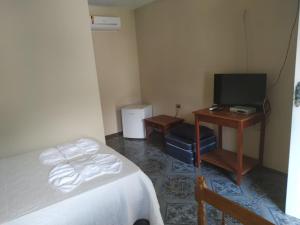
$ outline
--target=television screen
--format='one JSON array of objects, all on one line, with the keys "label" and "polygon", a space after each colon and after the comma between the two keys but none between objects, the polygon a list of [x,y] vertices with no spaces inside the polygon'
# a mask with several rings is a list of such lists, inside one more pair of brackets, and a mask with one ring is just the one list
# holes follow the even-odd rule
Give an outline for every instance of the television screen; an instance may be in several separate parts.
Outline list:
[{"label": "television screen", "polygon": [[238,105],[261,106],[263,103],[266,96],[266,85],[267,79],[266,74],[215,74],[214,81],[214,103],[220,105],[226,105],[231,106]]}]

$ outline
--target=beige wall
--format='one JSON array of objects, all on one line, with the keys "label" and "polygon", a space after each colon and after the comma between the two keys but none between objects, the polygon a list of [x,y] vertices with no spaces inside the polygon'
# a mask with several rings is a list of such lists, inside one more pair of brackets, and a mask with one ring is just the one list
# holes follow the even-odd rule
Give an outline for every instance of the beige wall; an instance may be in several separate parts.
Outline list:
[{"label": "beige wall", "polygon": [[126,105],[141,102],[141,95],[138,63],[135,25],[134,12],[128,9],[112,7],[104,7],[90,6],[90,15],[109,16],[117,16],[121,18],[122,27],[120,31],[93,31],[93,37],[96,61],[103,113],[104,126],[106,135],[116,133],[122,130],[121,123],[120,107]]},{"label": "beige wall", "polygon": [[[141,77],[142,99],[146,102],[153,104],[155,114],[164,113],[174,115],[176,102],[182,104],[181,116],[191,122],[193,121],[192,111],[204,107],[211,106],[213,99],[213,73],[246,72],[245,41],[244,43],[242,16],[245,8],[249,12],[247,17],[249,56],[249,72],[267,72],[270,83],[274,80],[284,58],[292,22],[296,12],[296,0],[283,1],[277,0],[193,0],[186,1],[177,0],[162,0],[141,8],[136,11],[137,34]],[[291,107],[294,68],[295,40],[293,38],[292,50],[278,86],[268,93],[272,104],[273,112],[271,117],[267,124],[265,157],[264,164],[268,167],[287,172]],[[246,131],[245,144],[245,151],[247,155],[258,156],[258,140],[259,130],[257,126]],[[235,148],[235,131],[227,128],[224,137],[225,148]]]},{"label": "beige wall", "polygon": [[86,0],[53,0],[49,1],[33,0],[1,0],[0,5],[0,27],[1,31],[0,46],[0,140],[1,145],[0,152],[1,157],[43,148],[84,136],[92,137],[104,142],[104,135],[96,72],[91,33],[89,28],[88,7]]}]

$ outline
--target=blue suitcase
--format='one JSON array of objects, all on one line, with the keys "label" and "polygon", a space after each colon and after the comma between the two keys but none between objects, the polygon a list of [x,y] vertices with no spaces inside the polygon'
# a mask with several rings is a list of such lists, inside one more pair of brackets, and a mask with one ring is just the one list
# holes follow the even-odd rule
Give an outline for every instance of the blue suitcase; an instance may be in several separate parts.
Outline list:
[{"label": "blue suitcase", "polygon": [[[195,126],[187,123],[183,123],[171,129],[169,134],[165,136],[166,146],[166,153],[179,160],[189,164],[194,164],[196,144],[195,139]],[[200,154],[204,154],[212,150],[216,149],[217,144],[217,140],[212,129],[208,128],[204,126],[200,126],[200,135],[201,145]]]}]

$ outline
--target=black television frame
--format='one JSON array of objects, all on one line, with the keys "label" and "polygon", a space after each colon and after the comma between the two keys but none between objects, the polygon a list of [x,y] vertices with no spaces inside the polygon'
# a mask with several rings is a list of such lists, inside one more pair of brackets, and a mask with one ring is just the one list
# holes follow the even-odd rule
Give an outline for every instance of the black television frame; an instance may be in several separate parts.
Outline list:
[{"label": "black television frame", "polygon": [[[221,106],[252,106],[261,109],[263,105],[266,98],[267,84],[267,74],[265,73],[219,73],[214,75],[214,104]],[[261,92],[259,95],[261,94],[261,98],[259,102],[240,102],[232,100],[232,102],[222,102],[221,98],[222,92],[220,89],[223,89],[220,87],[221,83],[220,79],[226,79],[227,76],[230,79],[236,79],[235,77],[241,78],[245,80],[249,79],[253,79],[251,78],[255,75],[256,79],[261,79],[260,81],[261,83],[255,87],[252,87],[257,89],[258,87],[262,88]],[[238,92],[234,94],[238,95]],[[234,93],[234,88],[233,91]]]}]

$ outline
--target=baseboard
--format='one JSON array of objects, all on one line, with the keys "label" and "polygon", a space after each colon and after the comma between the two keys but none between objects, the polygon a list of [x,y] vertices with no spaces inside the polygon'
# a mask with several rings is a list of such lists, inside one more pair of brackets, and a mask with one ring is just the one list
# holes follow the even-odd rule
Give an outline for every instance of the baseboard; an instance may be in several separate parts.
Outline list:
[{"label": "baseboard", "polygon": [[122,130],[121,132],[116,133],[108,135],[105,136],[106,141],[107,140],[115,137],[122,136],[123,134]]},{"label": "baseboard", "polygon": [[271,168],[264,166],[261,167],[273,173],[275,173],[279,175],[283,176],[287,178],[288,174],[284,172]]}]

